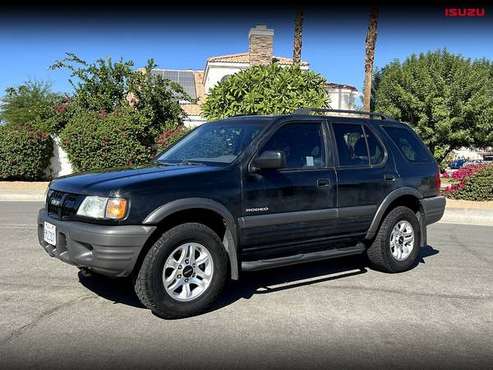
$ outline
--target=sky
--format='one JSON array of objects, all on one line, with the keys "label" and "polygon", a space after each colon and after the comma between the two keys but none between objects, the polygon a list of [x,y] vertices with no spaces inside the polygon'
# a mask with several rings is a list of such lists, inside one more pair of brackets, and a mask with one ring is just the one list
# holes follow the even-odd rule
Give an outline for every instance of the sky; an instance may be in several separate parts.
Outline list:
[{"label": "sky", "polygon": [[[179,69],[204,69],[207,57],[248,51],[248,30],[257,24],[265,24],[274,30],[274,55],[292,57],[294,9],[286,8],[280,11],[274,9],[232,8],[225,11],[206,9],[129,8],[118,11],[106,8],[69,8],[60,10],[40,9],[23,10],[14,8],[0,13],[0,96],[7,87],[16,86],[28,80],[49,81],[56,92],[72,92],[68,72],[59,70],[53,71],[48,67],[70,51],[88,61],[109,57],[134,61],[136,67],[145,66],[147,58],[154,58],[159,67]],[[380,8],[375,64],[379,68],[396,59],[403,60],[411,54],[446,48],[450,51],[471,58],[493,58],[493,8],[486,8],[486,17],[466,18],[444,17],[444,7],[429,8],[393,8]],[[352,8],[306,7],[304,20],[302,59],[309,62],[313,70],[321,74],[331,82],[353,85],[361,91],[363,82],[364,44],[368,19],[368,9],[364,7]]]}]

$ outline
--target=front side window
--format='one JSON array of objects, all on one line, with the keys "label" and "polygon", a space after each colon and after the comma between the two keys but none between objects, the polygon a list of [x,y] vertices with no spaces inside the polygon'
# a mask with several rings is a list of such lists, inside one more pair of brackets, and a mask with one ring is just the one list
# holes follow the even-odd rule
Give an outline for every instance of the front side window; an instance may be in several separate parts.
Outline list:
[{"label": "front side window", "polygon": [[300,169],[320,168],[324,166],[325,162],[323,139],[321,124],[317,123],[292,123],[284,126],[274,133],[274,134],[262,148],[261,153],[265,151],[283,151],[286,159],[286,164],[285,168]]},{"label": "front side window", "polygon": [[243,123],[216,123],[204,124],[193,131],[171,148],[158,157],[158,161],[174,163],[189,162],[208,162],[212,163],[225,164],[233,162],[260,131],[264,126],[263,124],[251,122]]}]

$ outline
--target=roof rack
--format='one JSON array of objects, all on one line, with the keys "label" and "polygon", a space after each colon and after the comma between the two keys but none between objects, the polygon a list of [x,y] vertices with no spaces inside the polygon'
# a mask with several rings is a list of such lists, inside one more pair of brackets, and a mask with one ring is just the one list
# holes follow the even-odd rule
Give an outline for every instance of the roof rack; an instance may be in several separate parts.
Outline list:
[{"label": "roof rack", "polygon": [[366,115],[370,117],[374,117],[373,116],[381,118],[383,120],[390,120],[390,118],[381,113],[375,112],[360,111],[352,110],[331,109],[317,108],[299,108],[293,113],[299,115],[303,114],[318,113],[342,113],[355,114]]}]

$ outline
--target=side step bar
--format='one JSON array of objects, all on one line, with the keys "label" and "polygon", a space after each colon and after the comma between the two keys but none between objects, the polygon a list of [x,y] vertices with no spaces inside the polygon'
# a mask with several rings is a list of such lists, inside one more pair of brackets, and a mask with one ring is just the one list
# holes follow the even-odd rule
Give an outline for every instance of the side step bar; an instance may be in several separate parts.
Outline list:
[{"label": "side step bar", "polygon": [[362,243],[358,243],[356,246],[339,249],[333,249],[289,256],[269,259],[252,261],[245,261],[241,263],[241,267],[242,271],[253,271],[267,269],[271,268],[296,264],[321,260],[339,257],[354,255],[363,253],[366,249],[366,246]]}]

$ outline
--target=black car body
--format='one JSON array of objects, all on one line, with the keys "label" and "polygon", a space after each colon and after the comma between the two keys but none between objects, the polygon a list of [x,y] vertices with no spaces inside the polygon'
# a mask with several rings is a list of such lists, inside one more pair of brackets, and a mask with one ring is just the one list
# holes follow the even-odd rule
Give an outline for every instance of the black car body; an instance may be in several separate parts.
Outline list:
[{"label": "black car body", "polygon": [[[438,167],[431,154],[411,128],[405,124],[379,116],[359,117],[313,115],[304,113],[280,116],[241,116],[205,124],[194,131],[147,167],[78,174],[55,179],[50,184],[45,208],[40,210],[38,221],[39,241],[49,254],[78,267],[115,277],[137,274],[152,246],[168,231],[187,222],[208,226],[221,241],[228,260],[227,277],[238,279],[242,271],[261,269],[307,261],[364,253],[375,242],[384,220],[393,209],[404,207],[414,214],[419,225],[415,243],[426,245],[426,226],[439,220],[444,213],[445,199],[439,195],[440,184]],[[124,199],[126,203],[125,215],[117,220],[104,217],[95,218],[78,215],[78,209],[88,195],[103,203],[107,199]],[[199,145],[211,145],[208,154],[223,145],[221,156],[202,158],[187,158],[186,152],[195,153]],[[45,223],[53,225],[56,235],[54,245],[45,241]],[[390,238],[406,236],[403,230]]]}]

